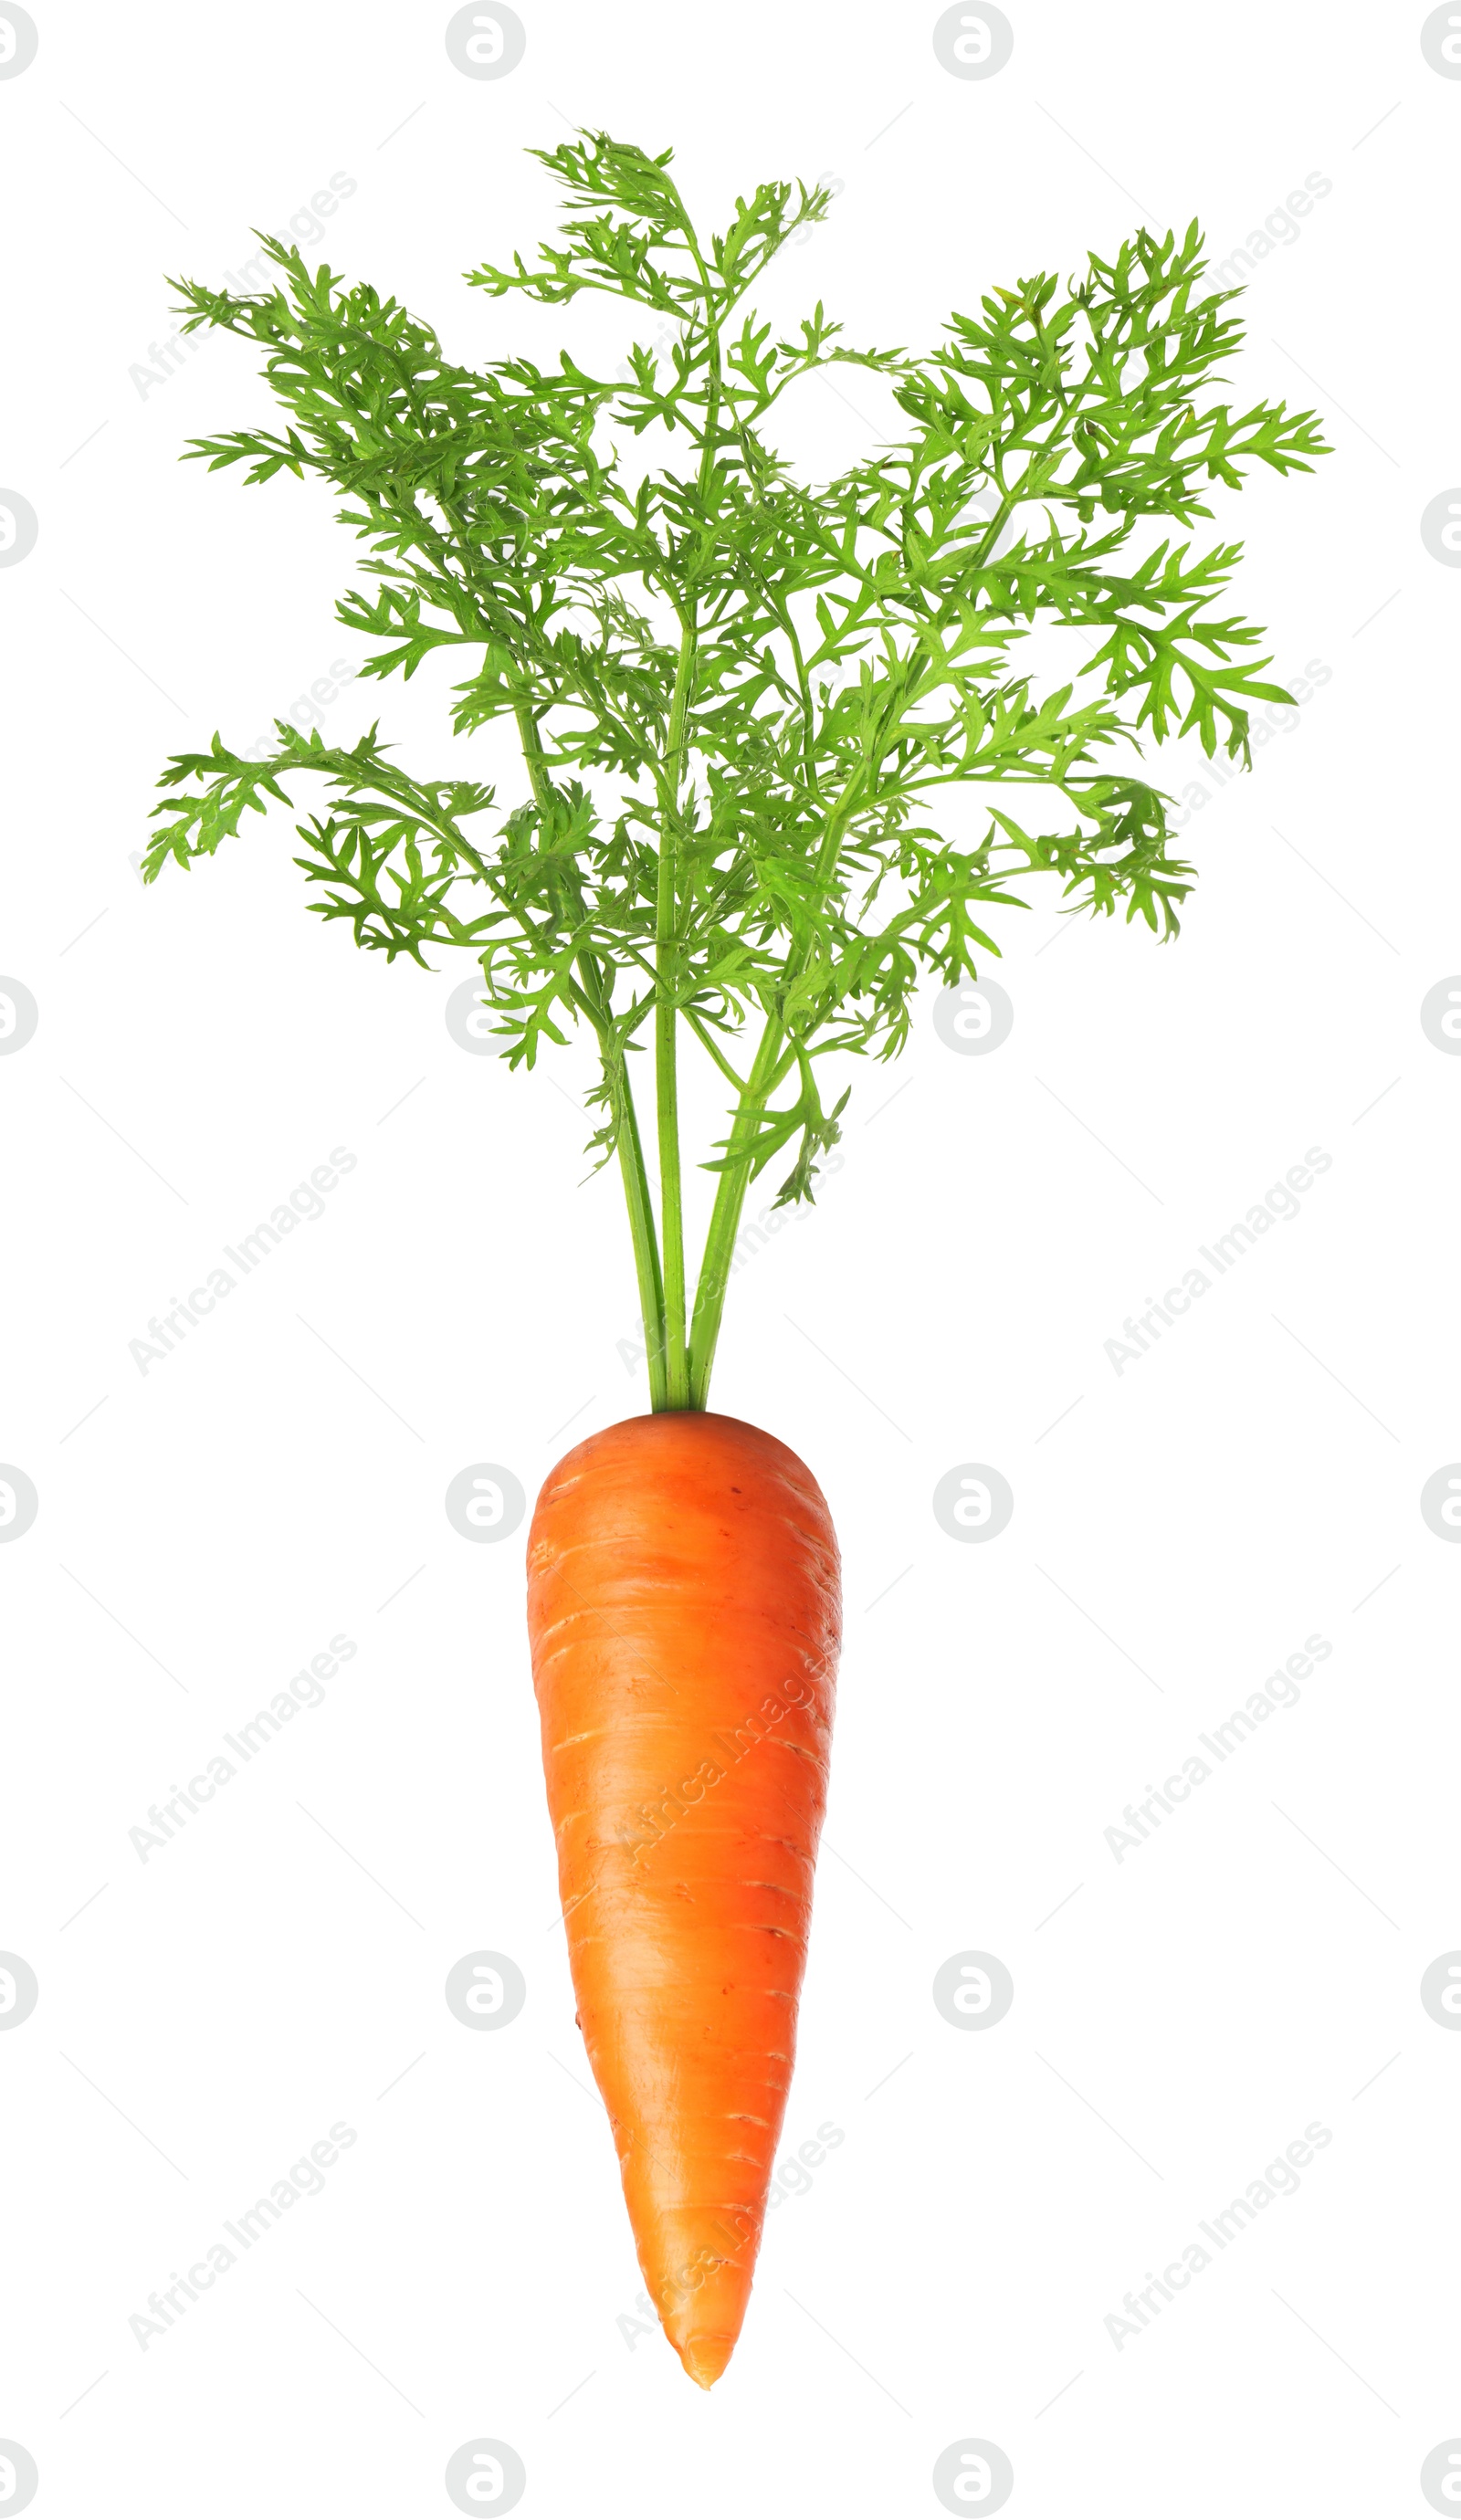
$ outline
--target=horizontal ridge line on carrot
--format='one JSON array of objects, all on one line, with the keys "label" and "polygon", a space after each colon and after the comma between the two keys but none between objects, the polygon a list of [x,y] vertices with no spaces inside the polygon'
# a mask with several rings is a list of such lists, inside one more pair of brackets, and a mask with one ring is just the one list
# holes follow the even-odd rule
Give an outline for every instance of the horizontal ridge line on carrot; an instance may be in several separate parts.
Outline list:
[{"label": "horizontal ridge line on carrot", "polygon": [[[365,554],[337,617],[372,644],[361,676],[386,681],[455,650],[449,723],[459,740],[503,719],[521,751],[526,793],[504,809],[479,778],[410,774],[372,728],[344,745],[281,722],[263,760],[212,745],[171,758],[142,873],[191,865],[313,779],[317,809],[295,826],[311,910],[386,959],[469,956],[507,1069],[532,1068],[583,1027],[599,1058],[592,1154],[622,1177],[651,1409],[576,1443],[542,1483],[527,1547],[528,1631],[569,1956],[588,2057],[611,2116],[645,2282],[690,2377],[709,2388],[741,2336],[790,2076],[805,1942],[761,1917],[757,1902],[808,1901],[825,1801],[842,1615],[838,1541],[816,1478],[777,1438],[708,1406],[748,1191],[782,1156],[776,1208],[811,1202],[852,1088],[823,1087],[824,1061],[900,1054],[922,981],[961,988],[999,951],[984,922],[1053,878],[1065,912],[1136,920],[1170,940],[1194,881],[1143,747],[1188,734],[1249,768],[1249,702],[1282,701],[1255,626],[1219,608],[1242,547],[1190,541],[1213,484],[1232,491],[1253,467],[1303,472],[1326,449],[1311,412],[1206,399],[1242,339],[1231,288],[1207,292],[1201,232],[1137,233],[1066,285],[1046,272],[982,292],[928,351],[850,346],[821,304],[779,338],[748,301],[774,255],[830,208],[824,188],[762,182],[707,237],[660,154],[586,131],[534,156],[569,197],[561,243],[465,276],[489,295],[568,308],[583,290],[611,295],[659,332],[607,380],[567,349],[555,369],[513,354],[463,367],[404,306],[261,237],[274,284],[249,295],[179,281],[184,333],[213,325],[255,342],[288,423],[197,439],[187,453],[261,483],[282,470],[336,490]],[[885,381],[906,433],[824,482],[799,481],[767,434],[783,392],[845,364]],[[687,1267],[680,1126],[682,1056],[727,1092],[725,1130],[701,1157],[714,1191],[698,1269]],[[755,2125],[728,2198],[694,2168],[716,2124]],[[1035,668],[1021,644],[1034,631],[1086,633],[1069,679]],[[969,790],[981,811],[948,835],[942,790]]]}]

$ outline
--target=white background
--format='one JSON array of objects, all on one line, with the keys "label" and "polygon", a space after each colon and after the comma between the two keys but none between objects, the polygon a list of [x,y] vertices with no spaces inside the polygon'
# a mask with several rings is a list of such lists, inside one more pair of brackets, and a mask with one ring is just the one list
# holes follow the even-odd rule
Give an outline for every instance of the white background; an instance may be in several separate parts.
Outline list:
[{"label": "white background", "polygon": [[[1420,2007],[1421,1969],[1461,1940],[1454,1817],[1457,1552],[1421,1521],[1422,1481],[1459,1454],[1455,1152],[1460,1067],[1422,1035],[1420,998],[1461,963],[1451,731],[1458,576],[1422,547],[1421,510],[1460,475],[1453,317],[1460,89],[1426,67],[1412,10],[1021,6],[1010,66],[983,84],[938,67],[928,11],[751,3],[733,12],[534,5],[523,66],[495,84],[451,67],[439,9],[260,4],[250,10],[45,8],[35,64],[0,90],[7,371],[0,475],[39,516],[36,549],[0,579],[7,801],[0,966],[39,1002],[35,1039],[0,1065],[8,1207],[2,1457],[35,1481],[39,1518],[0,1558],[6,1636],[2,1944],[38,1973],[36,2011],[0,2045],[8,2154],[0,2428],[39,2462],[38,2513],[437,2513],[447,2456],[477,2435],[517,2448],[536,2513],[934,2512],[933,2461],[964,2436],[1003,2447],[1019,2513],[1422,2512],[1421,2458],[1461,2430],[1455,2258],[1458,2040]],[[522,1543],[469,1547],[442,1513],[450,1475],[485,1459],[535,1487],[569,1442],[647,1404],[619,1353],[637,1311],[616,1180],[584,1177],[583,1048],[524,1078],[456,1048],[442,1017],[458,969],[390,968],[306,917],[284,813],[145,891],[131,866],[168,751],[252,738],[355,646],[332,618],[355,553],[326,492],[177,463],[187,437],[270,411],[246,345],[214,337],[143,394],[129,374],[169,332],[167,273],[216,280],[338,173],[353,179],[316,254],[407,299],[462,357],[627,342],[620,319],[488,301],[459,275],[552,232],[551,186],[525,152],[582,122],[662,149],[708,223],[762,175],[840,178],[833,217],[761,298],[783,320],[823,294],[853,339],[921,344],[984,287],[1197,215],[1222,257],[1318,171],[1333,189],[1256,270],[1238,392],[1318,406],[1336,450],[1315,474],[1220,499],[1210,535],[1245,535],[1241,608],[1268,625],[1279,679],[1320,659],[1331,678],[1185,830],[1202,874],[1181,940],[1007,912],[1000,931],[1015,1030],[995,1056],[953,1056],[923,1015],[901,1068],[857,1074],[842,1172],[734,1281],[713,1400],[797,1447],[825,1485],[845,1549],[847,1644],[788,2151],[831,2120],[845,2139],[770,2219],[743,2342],[713,2396],[694,2391],[661,2338],[624,2332],[640,2284],[609,2136],[573,2025],[522,1613]],[[127,1832],[338,1632],[359,1649],[309,1710],[144,1866]],[[358,1160],[309,1223],[145,1377],[128,1344],[339,1145]],[[127,2321],[340,2119],[359,2136],[327,2181],[144,2353]],[[1103,1834],[1313,1632],[1333,1654],[1203,1789],[1119,1866]],[[1332,1168],[1160,1344],[1118,1376],[1103,1345],[1314,1145]],[[451,661],[332,701],[332,739],[381,723],[418,774],[484,763],[509,807],[524,790],[506,748],[443,733]],[[1119,2352],[1104,2322],[1315,2119],[1334,2137],[1301,2181]],[[875,444],[886,406],[854,378],[846,401],[808,385],[787,441],[819,473]],[[442,2002],[447,1967],[479,1946],[515,1957],[529,1991],[515,2024],[474,2036]],[[971,1459],[1003,1470],[1017,1509],[996,1543],[958,1546],[932,1518],[935,1480]],[[935,1968],[968,1947],[1002,1958],[1017,1995],[1000,2026],[969,2037],[934,2009]]]}]

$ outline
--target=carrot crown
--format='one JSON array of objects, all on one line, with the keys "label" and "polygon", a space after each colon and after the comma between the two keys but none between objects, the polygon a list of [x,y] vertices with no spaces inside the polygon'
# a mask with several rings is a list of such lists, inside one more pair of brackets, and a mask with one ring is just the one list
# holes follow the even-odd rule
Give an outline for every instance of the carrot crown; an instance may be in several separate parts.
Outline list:
[{"label": "carrot crown", "polygon": [[[325,810],[297,827],[314,910],[388,956],[469,951],[513,1067],[585,1023],[601,1056],[595,1148],[622,1168],[656,1408],[704,1408],[746,1189],[784,1148],[794,1151],[777,1202],[807,1199],[846,1099],[824,1100],[819,1061],[841,1053],[897,1054],[923,975],[955,985],[998,949],[982,922],[990,906],[1024,907],[1016,878],[1054,876],[1070,911],[1127,915],[1171,937],[1194,871],[1171,852],[1170,798],[1141,776],[1143,740],[1192,732],[1249,765],[1247,703],[1290,698],[1262,675],[1261,631],[1217,609],[1242,547],[1155,538],[1149,519],[1192,526],[1213,482],[1235,489],[1255,462],[1286,474],[1326,451],[1312,413],[1199,402],[1242,338],[1229,289],[1203,292],[1203,237],[1138,233],[1066,289],[1046,273],[989,292],[927,353],[848,346],[820,304],[784,339],[744,302],[772,258],[830,207],[827,190],[766,182],[708,239],[696,229],[662,155],[584,132],[539,158],[568,194],[561,243],[466,276],[488,292],[565,305],[584,290],[619,297],[656,331],[608,381],[564,352],[555,371],[518,356],[461,368],[407,309],[261,235],[280,285],[247,296],[178,280],[184,332],[214,325],[255,340],[289,425],[193,441],[186,452],[263,482],[281,469],[333,483],[369,554],[337,617],[375,642],[362,673],[409,678],[437,647],[472,652],[450,717],[458,736],[511,717],[528,792],[499,820],[489,785],[408,775],[372,729],[347,749],[277,720],[278,748],[261,761],[226,749],[172,757],[143,874],[210,854],[297,771],[325,778]],[[858,367],[887,380],[907,432],[822,486],[799,483],[764,432],[776,403],[800,379]],[[706,1165],[718,1179],[697,1286],[686,1288],[677,1058],[692,1042],[727,1087],[728,1124]],[[1036,673],[1018,649],[1036,626],[1075,632],[1083,656],[1073,681]],[[982,827],[952,839],[931,821],[942,791],[976,784]],[[631,1071],[653,1050],[657,1183],[647,1165]]]}]

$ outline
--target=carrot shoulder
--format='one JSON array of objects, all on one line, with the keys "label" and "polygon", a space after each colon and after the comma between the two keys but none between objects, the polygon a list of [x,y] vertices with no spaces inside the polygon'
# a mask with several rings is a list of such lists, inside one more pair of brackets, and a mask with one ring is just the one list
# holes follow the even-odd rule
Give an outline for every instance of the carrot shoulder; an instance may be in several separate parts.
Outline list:
[{"label": "carrot shoulder", "polygon": [[544,1482],[527,1546],[529,1637],[571,1970],[587,2055],[613,2125],[640,2263],[666,2333],[691,2376],[708,2389],[725,2368],[744,2319],[790,2081],[827,1778],[841,1615],[839,1554],[829,1512],[816,1481],[787,1446],[755,1427],[712,1413],[669,1412],[623,1420],[573,1448]]}]

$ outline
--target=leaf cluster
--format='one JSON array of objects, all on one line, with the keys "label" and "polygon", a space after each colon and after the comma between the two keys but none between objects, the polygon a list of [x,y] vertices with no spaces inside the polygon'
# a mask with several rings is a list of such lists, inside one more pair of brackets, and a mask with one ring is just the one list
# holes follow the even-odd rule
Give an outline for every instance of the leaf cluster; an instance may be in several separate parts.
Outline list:
[{"label": "leaf cluster", "polygon": [[[278,285],[247,296],[180,281],[185,329],[218,326],[257,342],[282,425],[204,438],[189,453],[261,483],[281,469],[330,484],[364,555],[338,617],[372,644],[363,672],[408,679],[435,649],[463,650],[451,714],[458,735],[510,715],[521,737],[526,793],[488,830],[489,788],[408,776],[370,734],[345,751],[279,725],[279,749],[261,764],[213,748],[174,759],[144,872],[206,855],[305,770],[327,779],[327,808],[297,826],[314,909],[387,956],[467,948],[516,1061],[587,1020],[604,1053],[605,1149],[624,1126],[624,1058],[656,1012],[672,1008],[745,1100],[736,1055],[749,1018],[775,1030],[771,1090],[751,1111],[750,1169],[799,1141],[783,1196],[806,1196],[843,1104],[825,1107],[813,1063],[831,1052],[896,1053],[923,976],[954,984],[996,950],[988,914],[1024,904],[1030,878],[1054,878],[1066,907],[1175,933],[1194,872],[1175,852],[1168,798],[1148,777],[1143,745],[1187,734],[1247,763],[1250,705],[1288,697],[1265,673],[1261,632],[1227,607],[1239,544],[1195,542],[1212,488],[1236,489],[1255,466],[1302,472],[1325,448],[1314,416],[1263,400],[1237,410],[1217,390],[1242,337],[1229,291],[1206,291],[1202,237],[1139,233],[1067,286],[1045,272],[986,294],[927,352],[848,346],[821,304],[781,338],[746,296],[797,231],[826,215],[825,192],[764,183],[703,241],[672,179],[670,158],[587,133],[538,156],[567,198],[559,241],[467,278],[489,294],[559,304],[597,291],[656,316],[662,346],[631,345],[618,379],[514,357],[464,368],[406,308],[265,237]],[[819,486],[794,479],[768,426],[784,392],[841,363],[886,378],[905,426],[897,439]],[[637,440],[665,460],[628,463]]]}]

